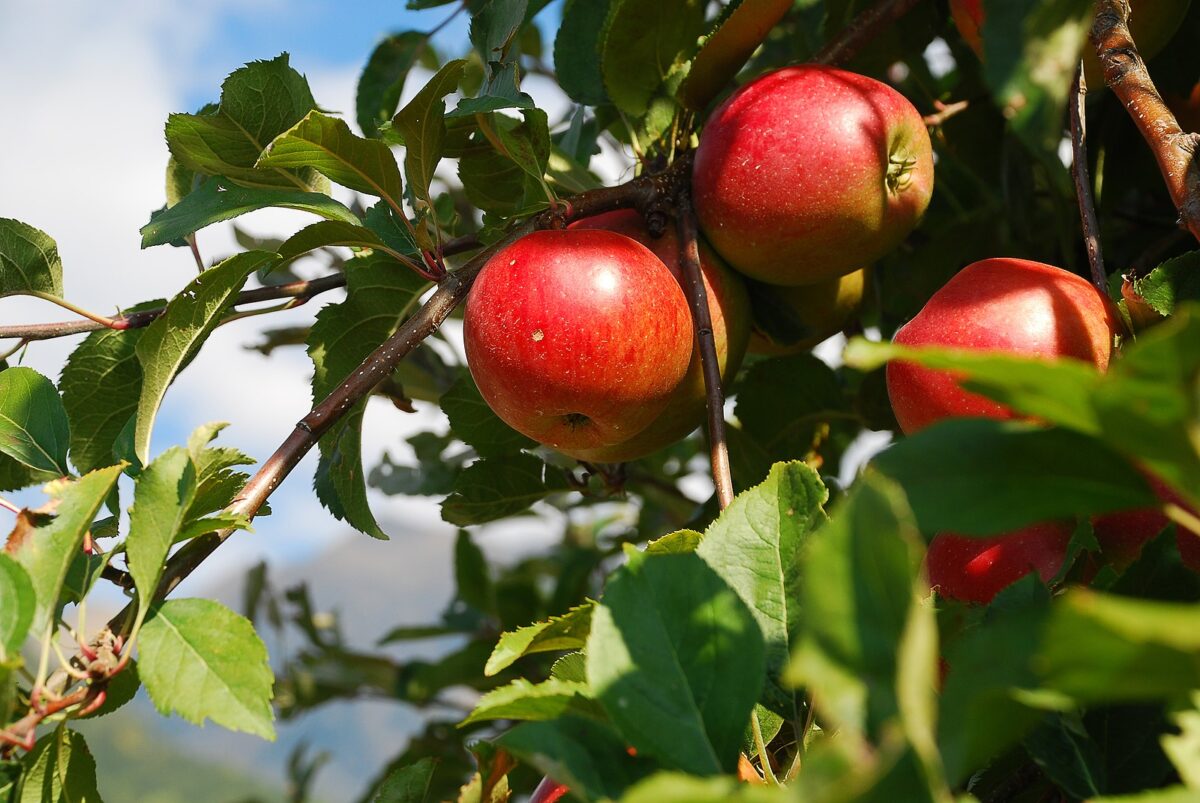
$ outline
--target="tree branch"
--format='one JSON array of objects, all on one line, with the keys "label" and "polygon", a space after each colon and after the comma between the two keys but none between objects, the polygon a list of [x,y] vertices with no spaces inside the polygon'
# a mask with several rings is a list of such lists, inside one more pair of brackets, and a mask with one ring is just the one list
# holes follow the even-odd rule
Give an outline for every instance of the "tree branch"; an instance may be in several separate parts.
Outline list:
[{"label": "tree branch", "polygon": [[1087,89],[1082,60],[1076,68],[1069,108],[1069,118],[1072,143],[1072,171],[1081,218],[1081,224],[1093,283],[1103,294],[1107,294],[1107,283],[1099,235],[1099,227],[1094,204],[1091,182],[1088,169],[1085,102]]},{"label": "tree branch", "polygon": [[1096,0],[1097,13],[1090,36],[1104,70],[1106,84],[1122,102],[1155,156],[1171,197],[1180,214],[1180,224],[1200,241],[1200,161],[1196,160],[1200,147],[1200,134],[1184,132],[1157,90],[1136,47],[1128,27],[1130,8],[1128,0]]},{"label": "tree branch", "polygon": [[720,366],[716,351],[709,305],[701,271],[696,218],[690,202],[690,193],[685,189],[678,195],[677,224],[680,245],[680,264],[692,313],[706,391],[711,465],[720,509],[726,508],[733,501],[733,492],[724,417],[724,400]]},{"label": "tree branch", "polygon": [[883,0],[859,14],[829,42],[810,59],[815,63],[833,65],[843,64],[851,59],[867,44],[871,41],[887,26],[893,23],[917,5],[918,0]]},{"label": "tree branch", "polygon": [[[92,320],[81,320],[21,325],[0,326],[0,339],[18,338],[26,342],[49,339],[94,331],[105,328],[122,330],[146,327],[165,312],[165,306],[111,318],[107,324]],[[281,299],[294,299],[293,308],[322,293],[345,286],[346,276],[341,273],[306,281],[299,281],[241,291],[232,306]],[[466,235],[447,242],[442,248],[441,256],[451,256],[479,248],[481,244],[476,235]]]}]

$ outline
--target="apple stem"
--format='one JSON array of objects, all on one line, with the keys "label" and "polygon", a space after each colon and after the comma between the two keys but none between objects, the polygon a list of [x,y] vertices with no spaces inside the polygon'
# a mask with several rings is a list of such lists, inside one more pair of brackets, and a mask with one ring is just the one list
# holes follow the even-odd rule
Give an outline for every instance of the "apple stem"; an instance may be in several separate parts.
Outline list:
[{"label": "apple stem", "polygon": [[1107,295],[1107,284],[1099,233],[1099,225],[1095,209],[1092,187],[1088,167],[1085,101],[1087,89],[1082,59],[1076,67],[1069,109],[1069,117],[1072,146],[1072,172],[1080,214],[1084,240],[1088,256],[1093,284],[1103,293]]},{"label": "apple stem", "polygon": [[1196,158],[1200,145],[1200,134],[1184,132],[1157,90],[1137,49],[1128,27],[1130,12],[1129,0],[1096,0],[1097,12],[1090,36],[1104,70],[1105,82],[1123,104],[1156,158],[1168,190],[1180,216],[1180,224],[1200,241],[1200,159]]},{"label": "apple stem", "polygon": [[680,243],[680,268],[686,281],[688,298],[691,308],[706,391],[712,472],[719,505],[722,510],[732,502],[733,490],[725,427],[723,390],[706,290],[702,278],[698,245],[697,222],[691,204],[689,191],[684,187],[677,197],[676,220]]}]

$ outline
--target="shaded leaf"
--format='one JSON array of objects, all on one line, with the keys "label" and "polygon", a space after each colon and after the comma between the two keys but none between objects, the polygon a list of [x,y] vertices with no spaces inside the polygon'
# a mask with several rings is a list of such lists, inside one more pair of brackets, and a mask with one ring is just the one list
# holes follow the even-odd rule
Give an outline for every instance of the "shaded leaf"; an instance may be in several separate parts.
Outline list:
[{"label": "shaded leaf", "polygon": [[21,565],[7,554],[0,553],[0,666],[20,658],[21,648],[29,631],[36,608],[36,594],[30,577]]},{"label": "shaded leaf", "polygon": [[32,291],[43,292],[58,296],[63,295],[62,268],[56,243],[49,235],[29,225],[13,219],[0,218],[0,297]]},{"label": "shaded leaf", "polygon": [[14,803],[101,803],[97,782],[95,761],[82,734],[60,726],[42,736],[33,749],[24,759],[24,771],[20,781],[19,790],[13,799]]},{"label": "shaded leaf", "polygon": [[387,37],[375,47],[359,77],[356,94],[356,117],[359,128],[367,137],[378,137],[380,124],[390,119],[395,112],[401,97],[407,76],[429,46],[429,34],[417,31],[405,31]]},{"label": "shaded leaf", "polygon": [[451,429],[454,435],[473,448],[483,457],[496,457],[517,452],[535,445],[533,440],[512,429],[497,416],[483,399],[469,373],[463,370],[453,385],[442,396],[439,403],[449,420]]},{"label": "shaded leaf", "polygon": [[442,502],[442,519],[459,527],[483,523],[520,513],[536,502],[553,493],[568,491],[570,487],[563,472],[546,465],[539,457],[526,453],[479,459],[456,476],[453,493]]}]

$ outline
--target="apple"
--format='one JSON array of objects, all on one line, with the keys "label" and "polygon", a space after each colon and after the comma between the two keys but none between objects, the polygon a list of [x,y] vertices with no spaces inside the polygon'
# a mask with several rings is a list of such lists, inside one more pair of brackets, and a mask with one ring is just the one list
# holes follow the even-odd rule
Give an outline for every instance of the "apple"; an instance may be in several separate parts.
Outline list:
[{"label": "apple", "polygon": [[949,533],[938,534],[931,540],[926,556],[926,567],[930,584],[942,597],[987,605],[1001,590],[1035,570],[1043,582],[1049,582],[1062,569],[1073,530],[1072,525],[1062,522],[1048,522],[1032,525],[1002,536],[983,538],[966,537]]},{"label": "apple", "polygon": [[624,441],[643,430],[665,409],[688,370],[693,344],[693,328],[688,304],[677,281],[650,249],[622,234],[600,230],[549,230],[530,233],[493,255],[482,268],[467,297],[464,318],[464,336],[468,366],[485,401],[503,421],[530,438],[571,456]]},{"label": "apple", "polygon": [[565,796],[569,789],[565,786],[556,782],[548,777],[544,777],[534,791],[530,799],[529,803],[555,803]]},{"label": "apple", "polygon": [[865,270],[861,269],[848,274],[811,285],[794,287],[769,287],[771,291],[786,308],[789,315],[806,335],[794,343],[777,343],[765,332],[757,328],[752,329],[748,349],[750,353],[772,356],[797,354],[804,352],[842,330],[859,311],[864,294]]},{"label": "apple", "polygon": [[[1191,0],[1130,0],[1131,11],[1129,21],[1130,33],[1142,58],[1147,60],[1162,51],[1180,26],[1187,13]],[[950,0],[951,15],[962,37],[981,59],[983,58],[983,28],[986,18],[982,0]],[[1088,40],[1083,47],[1082,57],[1085,69],[1085,80],[1089,89],[1098,89],[1105,86],[1103,70],[1093,46]]]},{"label": "apple", "polygon": [[[1102,371],[1107,368],[1118,323],[1110,301],[1085,279],[1067,271],[1038,262],[1007,258],[992,258],[968,265],[939,289],[913,319],[896,332],[893,342],[909,346],[934,346],[996,351],[1050,359],[1067,358],[1089,362]],[[903,361],[891,361],[886,368],[887,391],[902,431],[911,434],[943,418],[969,416],[1013,418],[1012,409],[961,388],[954,375]]]},{"label": "apple", "polygon": [[693,201],[703,233],[722,257],[738,271],[768,284],[793,286],[820,282],[853,272],[893,250],[918,223],[930,200],[933,184],[931,141],[921,115],[899,92],[872,78],[821,65],[803,65],[771,71],[741,87],[713,112],[702,131],[693,169]]},{"label": "apple", "polygon": [[[643,457],[679,440],[702,424],[706,410],[706,394],[698,346],[693,348],[691,360],[682,382],[677,386],[664,410],[640,432],[619,443],[581,452],[575,456],[594,462],[622,462]],[[744,283],[707,245],[700,243],[701,273],[707,295],[715,345],[723,383],[727,387],[735,376],[745,354],[749,337],[749,303]],[[683,288],[684,283],[679,264],[679,241],[671,226],[660,238],[652,238],[640,214],[631,209],[590,217],[572,224],[569,230],[600,229],[625,235],[647,246],[662,262]]]},{"label": "apple", "polygon": [[[1102,552],[1110,562],[1119,567],[1125,567],[1137,559],[1146,543],[1158,535],[1171,522],[1159,508],[1145,508],[1107,514],[1092,518],[1093,530]],[[1176,543],[1185,566],[1200,574],[1200,536],[1181,526],[1176,527]],[[1176,504],[1196,516],[1196,510],[1169,486],[1157,477],[1147,472],[1142,472],[1156,496],[1164,502]]]}]

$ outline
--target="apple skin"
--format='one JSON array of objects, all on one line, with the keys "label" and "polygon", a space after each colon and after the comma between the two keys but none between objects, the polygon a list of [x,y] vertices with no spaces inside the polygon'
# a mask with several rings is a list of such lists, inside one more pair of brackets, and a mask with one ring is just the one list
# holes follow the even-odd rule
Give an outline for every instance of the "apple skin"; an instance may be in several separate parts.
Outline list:
[{"label": "apple skin", "polygon": [[930,585],[943,597],[971,603],[989,604],[1001,590],[1035,570],[1043,582],[1049,582],[1062,568],[1073,531],[1072,525],[1060,522],[1047,522],[1033,525],[1002,536],[983,538],[968,537],[947,533],[938,534],[931,540],[926,556],[926,567]]},{"label": "apple skin", "polygon": [[[661,413],[641,431],[621,443],[581,452],[577,456],[588,461],[614,463],[637,459],[657,451],[681,439],[702,424],[706,411],[706,393],[698,346],[694,346],[687,372]],[[750,309],[745,283],[706,245],[702,243],[699,248],[701,273],[707,295],[715,346],[724,388],[731,384],[745,355],[750,334]],[[679,264],[679,241],[671,226],[660,238],[652,238],[640,214],[631,209],[586,218],[571,225],[570,230],[601,229],[625,235],[648,247],[662,262],[683,289],[684,281]]]},{"label": "apple skin", "polygon": [[811,334],[792,344],[775,343],[765,332],[752,328],[748,349],[750,353],[768,356],[783,356],[803,353],[842,330],[861,308],[866,280],[864,269],[808,286],[771,288],[794,310],[798,320]]},{"label": "apple skin", "polygon": [[464,318],[464,336],[468,366],[486,402],[502,420],[524,435],[571,456],[626,440],[652,422],[665,408],[687,370],[692,351],[693,331],[690,312],[680,286],[650,249],[623,235],[601,230],[535,231],[496,253],[483,267],[468,295]]},{"label": "apple skin", "polygon": [[[992,258],[968,265],[935,293],[917,315],[894,334],[893,342],[908,346],[935,346],[1003,352],[1050,359],[1071,358],[1091,363],[1104,372],[1112,352],[1112,339],[1119,326],[1111,302],[1083,278],[1062,269],[1022,259]],[[943,418],[971,416],[1007,419],[1015,416],[1010,408],[961,388],[953,374],[902,361],[890,361],[886,370],[888,393],[901,430],[909,435]]]},{"label": "apple skin", "polygon": [[922,117],[905,97],[885,84],[861,75],[816,64],[777,69],[744,85],[714,111],[702,131],[693,169],[693,198],[700,225],[710,243],[734,269],[768,284],[793,286],[820,282],[853,272],[893,250],[918,223],[929,202],[933,186],[933,165],[930,139]]},{"label": "apple skin", "polygon": [[[1162,51],[1179,28],[1187,13],[1191,0],[1131,0],[1130,33],[1142,58],[1147,60]],[[985,13],[982,0],[950,0],[950,9],[953,20],[964,40],[982,60],[983,56],[982,28],[985,23]],[[1105,87],[1103,69],[1089,40],[1083,47],[1082,58],[1084,62],[1086,84],[1091,91]]]},{"label": "apple skin", "polygon": [[530,799],[529,803],[555,803],[565,796],[569,790],[567,787],[554,781],[550,777],[545,777],[535,789]]},{"label": "apple skin", "polygon": [[[1094,533],[1104,556],[1120,569],[1126,567],[1138,558],[1144,546],[1161,532],[1171,522],[1159,508],[1146,508],[1118,512],[1095,517],[1092,521]],[[1185,567],[1200,574],[1200,536],[1178,525],[1176,531],[1176,543]],[[1164,502],[1173,503],[1196,515],[1195,508],[1187,502],[1173,489],[1159,478],[1143,470],[1145,478],[1157,497]]]}]

